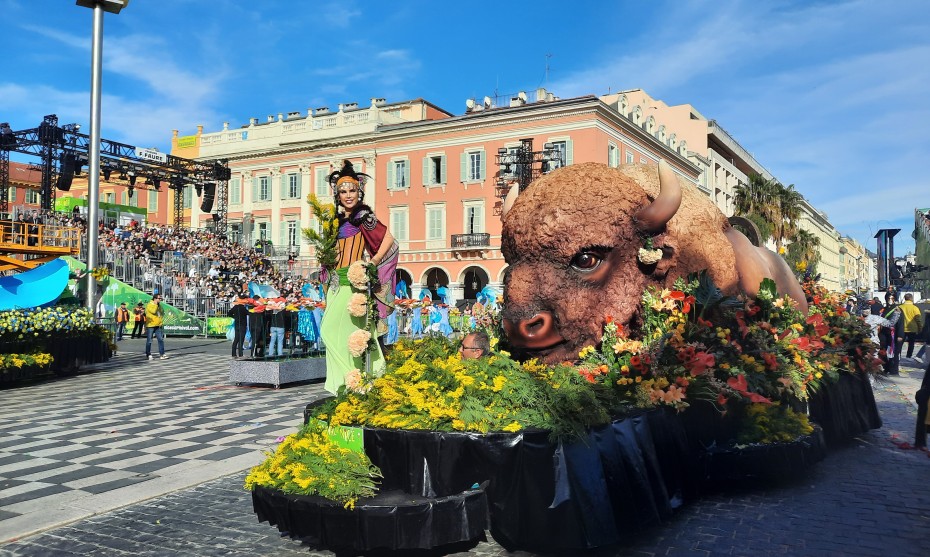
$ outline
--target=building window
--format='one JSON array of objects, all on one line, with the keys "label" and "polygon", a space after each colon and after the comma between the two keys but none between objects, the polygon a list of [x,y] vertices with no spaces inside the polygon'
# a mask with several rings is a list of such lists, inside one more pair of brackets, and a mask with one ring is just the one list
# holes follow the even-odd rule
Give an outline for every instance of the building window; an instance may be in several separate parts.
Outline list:
[{"label": "building window", "polygon": [[315,170],[315,190],[316,196],[320,198],[331,197],[332,195],[332,190],[327,180],[328,168],[324,167],[317,167]]},{"label": "building window", "polygon": [[290,194],[291,199],[296,199],[300,198],[300,174],[288,174],[287,178],[288,182],[288,194]]},{"label": "building window", "polygon": [[608,165],[612,167],[619,167],[619,149],[616,144],[608,143]]},{"label": "building window", "polygon": [[626,163],[633,163],[635,160],[635,154],[632,150],[627,150],[626,153]]},{"label": "building window", "polygon": [[394,207],[390,208],[389,219],[389,225],[391,233],[397,241],[401,249],[406,249],[405,245],[409,240],[409,211],[407,206],[402,207]]},{"label": "building window", "polygon": [[479,234],[484,232],[484,200],[466,201],[464,205],[464,234]]},{"label": "building window", "polygon": [[401,189],[405,189],[409,187],[410,179],[410,171],[407,159],[401,159],[399,160],[391,160],[388,164],[388,189],[396,190]]},{"label": "building window", "polygon": [[230,204],[235,205],[241,205],[241,178],[233,178],[229,183],[229,194]]},{"label": "building window", "polygon": [[299,235],[299,229],[297,221],[287,221],[287,244],[289,247],[298,245]]},{"label": "building window", "polygon": [[550,142],[553,154],[546,166],[546,172],[569,165],[573,164],[572,141],[567,140],[555,140]]},{"label": "building window", "polygon": [[127,204],[127,193],[125,190],[121,192],[120,200],[120,204],[125,205]]},{"label": "building window", "polygon": [[192,187],[185,187],[183,190],[183,209],[190,209],[192,205]]},{"label": "building window", "polygon": [[258,201],[271,201],[271,191],[270,176],[261,176],[259,179],[259,184]]},{"label": "building window", "polygon": [[157,212],[158,208],[158,191],[149,191],[148,206],[148,211],[152,213]]},{"label": "building window", "polygon": [[426,206],[426,231],[427,249],[445,248],[445,204],[432,204]]},{"label": "building window", "polygon": [[17,188],[14,186],[10,186],[8,190],[8,201],[12,203],[16,201],[16,196]]},{"label": "building window", "polygon": [[423,183],[428,186],[433,185],[443,185],[447,183],[446,174],[446,156],[441,154],[439,155],[430,155],[423,158]]},{"label": "building window", "polygon": [[268,239],[269,231],[268,222],[261,222],[257,224],[258,230],[258,239],[264,242]]},{"label": "building window", "polygon": [[461,158],[461,175],[460,177],[462,182],[472,182],[483,181],[486,176],[486,158],[484,149],[473,150],[462,153]]},{"label": "building window", "polygon": [[112,204],[114,200],[114,194],[111,192],[106,192],[104,198],[105,196],[104,201],[106,203]]},{"label": "building window", "polygon": [[[39,194],[37,190],[30,189],[26,189],[25,200],[25,204],[39,204]],[[10,197],[10,201],[15,201],[15,194]]]}]

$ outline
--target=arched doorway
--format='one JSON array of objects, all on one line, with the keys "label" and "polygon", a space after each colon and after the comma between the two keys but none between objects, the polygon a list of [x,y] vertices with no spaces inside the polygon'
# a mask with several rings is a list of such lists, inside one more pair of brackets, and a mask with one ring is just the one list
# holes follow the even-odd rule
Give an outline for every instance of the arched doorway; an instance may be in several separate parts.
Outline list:
[{"label": "arched doorway", "polygon": [[473,266],[465,269],[462,276],[461,282],[464,294],[463,298],[470,304],[474,304],[477,298],[477,293],[483,289],[489,282],[489,278],[486,272],[481,267]]},{"label": "arched doorway", "polygon": [[408,296],[407,297],[413,298],[418,294],[414,290],[414,286],[412,277],[407,270],[398,268],[395,272],[395,284],[400,285],[402,280],[406,284],[406,288]]},{"label": "arched doorway", "polygon": [[425,281],[426,288],[428,288],[434,301],[440,299],[437,289],[441,286],[448,287],[450,282],[448,275],[443,269],[434,267],[428,270],[425,275]]}]

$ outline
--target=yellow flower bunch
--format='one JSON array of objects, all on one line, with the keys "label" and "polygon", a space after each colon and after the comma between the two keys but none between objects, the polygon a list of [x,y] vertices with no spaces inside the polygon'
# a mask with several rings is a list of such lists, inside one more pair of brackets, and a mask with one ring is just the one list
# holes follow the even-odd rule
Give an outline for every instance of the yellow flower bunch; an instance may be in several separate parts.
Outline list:
[{"label": "yellow flower bunch", "polygon": [[347,508],[352,509],[360,497],[372,497],[377,490],[376,478],[382,478],[380,470],[374,466],[365,454],[341,447],[335,444],[327,433],[325,424],[314,419],[300,431],[285,438],[273,453],[268,453],[265,461],[251,470],[245,479],[245,488],[251,490],[258,486],[280,490],[286,493],[305,495],[319,495],[341,503]]},{"label": "yellow flower bunch", "polygon": [[311,227],[302,229],[303,237],[314,247],[317,260],[321,267],[331,270],[336,268],[338,260],[338,230],[339,226],[336,208],[333,204],[320,202],[316,195],[312,193],[308,196],[307,201],[315,218],[320,224],[320,231]]}]

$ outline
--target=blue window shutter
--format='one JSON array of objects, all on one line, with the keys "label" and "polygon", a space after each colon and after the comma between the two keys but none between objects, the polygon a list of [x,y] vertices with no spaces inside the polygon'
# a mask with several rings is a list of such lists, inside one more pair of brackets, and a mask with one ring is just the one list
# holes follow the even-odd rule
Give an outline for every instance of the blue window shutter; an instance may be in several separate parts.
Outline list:
[{"label": "blue window shutter", "polygon": [[460,181],[464,183],[467,179],[467,163],[468,159],[467,157],[467,153],[463,152],[460,156]]},{"label": "blue window shutter", "polygon": [[569,139],[570,140],[566,140],[566,156],[565,165],[569,165],[573,164],[573,141]]},{"label": "blue window shutter", "polygon": [[408,160],[404,165],[404,185],[409,188],[411,184],[410,179],[410,165]]},{"label": "blue window shutter", "polygon": [[394,162],[389,160],[387,167],[387,188],[392,190],[395,186],[394,179]]},{"label": "blue window shutter", "polygon": [[487,159],[485,151],[481,151],[479,157],[480,155],[480,174],[479,179],[483,181],[486,176],[486,165]]},{"label": "blue window shutter", "polygon": [[446,171],[446,156],[442,154],[441,158],[440,173],[440,184],[447,184]]}]

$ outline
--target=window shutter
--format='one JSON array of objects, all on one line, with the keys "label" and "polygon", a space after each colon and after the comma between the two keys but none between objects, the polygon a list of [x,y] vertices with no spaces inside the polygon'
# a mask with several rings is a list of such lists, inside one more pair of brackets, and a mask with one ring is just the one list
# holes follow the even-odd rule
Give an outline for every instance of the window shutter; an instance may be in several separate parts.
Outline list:
[{"label": "window shutter", "polygon": [[279,246],[283,246],[287,245],[287,240],[286,236],[287,230],[287,223],[288,222],[284,221],[279,224]]},{"label": "window shutter", "polygon": [[252,182],[252,203],[258,201],[259,177],[253,177]]},{"label": "window shutter", "polygon": [[477,233],[484,233],[484,205],[480,205],[475,207],[476,214],[475,223],[475,229]]},{"label": "window shutter", "polygon": [[394,174],[394,167],[395,163],[389,160],[387,168],[387,189],[395,189]]},{"label": "window shutter", "polygon": [[570,140],[566,140],[566,146],[565,165],[573,165],[573,141],[569,139]]},{"label": "window shutter", "polygon": [[403,166],[404,170],[404,184],[406,187],[410,187],[411,182],[410,181],[410,165],[408,160]]},{"label": "window shutter", "polygon": [[286,199],[287,197],[288,183],[288,179],[289,175],[285,174],[280,174],[280,199]]},{"label": "window shutter", "polygon": [[483,181],[486,176],[486,166],[487,158],[485,152],[481,150],[480,155],[480,174],[479,179]]},{"label": "window shutter", "polygon": [[460,181],[464,183],[467,178],[467,153],[463,152],[460,156]]},{"label": "window shutter", "polygon": [[446,156],[442,154],[440,161],[440,184],[447,184],[446,171]]},{"label": "window shutter", "polygon": [[426,155],[423,159],[422,166],[423,176],[422,180],[424,185],[432,185],[432,178],[430,170],[430,164],[431,158]]},{"label": "window shutter", "polygon": [[303,175],[302,173],[298,173],[296,178],[297,182],[297,197],[298,199],[302,198],[303,194],[302,193],[302,179]]}]

